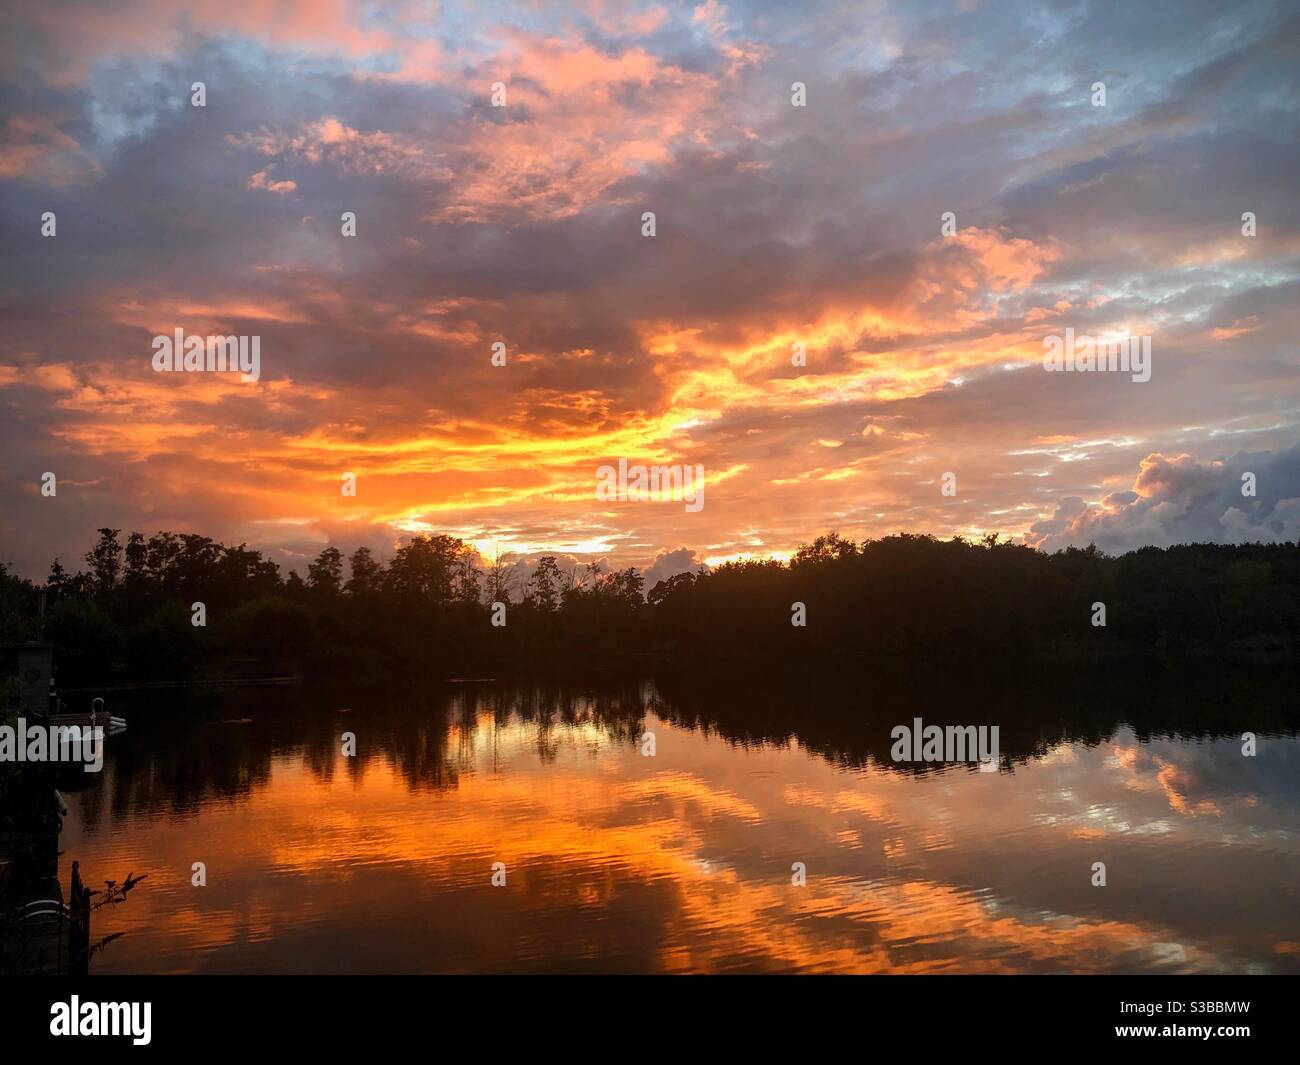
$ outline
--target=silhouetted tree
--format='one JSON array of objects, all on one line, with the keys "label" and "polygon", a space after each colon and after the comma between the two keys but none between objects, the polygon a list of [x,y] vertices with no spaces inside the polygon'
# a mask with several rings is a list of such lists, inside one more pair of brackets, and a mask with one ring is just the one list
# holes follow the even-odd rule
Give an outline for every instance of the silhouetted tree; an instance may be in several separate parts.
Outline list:
[{"label": "silhouetted tree", "polygon": [[107,597],[116,588],[122,567],[122,547],[118,539],[119,530],[106,528],[99,529],[100,539],[96,545],[84,558],[90,567],[95,592],[102,599]]},{"label": "silhouetted tree", "polygon": [[51,601],[61,598],[66,592],[69,578],[66,570],[56,556],[52,563],[49,575],[46,582],[46,588]]},{"label": "silhouetted tree", "polygon": [[350,557],[349,562],[351,575],[344,588],[346,593],[355,597],[372,596],[380,591],[384,580],[384,573],[382,565],[375,561],[370,548],[362,546],[356,549]]},{"label": "silhouetted tree", "polygon": [[12,574],[5,563],[0,562],[0,640],[5,642],[29,640],[36,636],[36,619],[39,590],[29,581]]},{"label": "silhouetted tree", "polygon": [[[47,580],[47,636],[58,645],[60,678],[182,678],[199,672],[253,674],[304,670],[362,675],[467,675],[470,670],[540,670],[628,662],[690,662],[692,668],[819,670],[857,663],[946,663],[963,657],[1007,660],[1237,654],[1300,657],[1300,544],[1189,545],[1143,549],[1113,558],[1091,547],[1046,554],[987,533],[978,543],[908,534],[855,542],[832,531],[798,547],[788,562],[749,559],[675,575],[649,589],[635,567],[605,572],[600,564],[563,566],[553,553],[540,557],[504,627],[491,626],[491,603],[510,601],[519,568],[496,554],[486,562],[462,539],[424,534],[401,545],[386,568],[364,547],[352,552],[348,582],[342,583],[343,555],[331,545],[308,566],[306,581],[243,544],[230,548],[198,534],[130,533],[122,550],[118,530],[104,528],[86,559],[91,571],[70,576],[56,558]],[[22,639],[35,633],[39,589],[0,568],[0,632]],[[191,605],[204,602],[213,634],[190,626]],[[1090,624],[1094,602],[1107,604],[1107,627]],[[796,602],[808,624],[791,625]]]},{"label": "silhouetted tree", "polygon": [[386,590],[410,601],[445,603],[453,599],[453,583],[459,557],[464,549],[464,544],[455,538],[441,534],[434,536],[426,535],[414,538],[398,550],[386,573]]},{"label": "silhouetted tree", "polygon": [[553,613],[558,607],[563,580],[555,555],[544,555],[539,560],[537,566],[528,582],[524,601],[535,609],[547,614]]},{"label": "silhouetted tree", "polygon": [[485,575],[485,594],[488,604],[509,601],[510,595],[516,584],[517,563],[504,562],[499,547],[495,549],[493,557],[488,563]]},{"label": "silhouetted tree", "polygon": [[320,593],[329,596],[335,596],[340,593],[342,576],[342,556],[337,548],[330,546],[321,551],[316,560],[308,565],[308,586]]}]

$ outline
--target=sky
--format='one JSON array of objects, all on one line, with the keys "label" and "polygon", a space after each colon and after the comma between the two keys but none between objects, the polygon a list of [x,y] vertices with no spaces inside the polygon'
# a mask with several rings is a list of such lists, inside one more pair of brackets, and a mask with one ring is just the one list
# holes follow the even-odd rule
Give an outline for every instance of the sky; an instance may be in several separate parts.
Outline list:
[{"label": "sky", "polygon": [[[298,572],[326,545],[386,554],[411,534],[444,533],[527,560],[546,552],[649,571],[647,581],[749,555],[782,557],[829,529],[859,539],[904,531],[975,537],[994,532],[1042,549],[1300,540],[1300,206],[1300,3],[978,2],[359,4],[321,0],[141,2],[14,5],[0,52],[0,561],[39,579],[56,554],[75,569],[98,529],[195,532],[256,547]],[[259,336],[260,375],[155,372],[154,337],[184,334]],[[1149,336],[1151,374],[1048,372],[1044,338]],[[704,467],[704,502],[597,498],[598,469],[627,463]]]}]

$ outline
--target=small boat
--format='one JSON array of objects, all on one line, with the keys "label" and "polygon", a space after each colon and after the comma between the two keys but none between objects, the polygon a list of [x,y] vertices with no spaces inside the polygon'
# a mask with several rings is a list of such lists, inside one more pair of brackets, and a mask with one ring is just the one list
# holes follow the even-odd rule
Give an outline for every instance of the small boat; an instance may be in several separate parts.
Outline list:
[{"label": "small boat", "polygon": [[59,702],[60,712],[50,713],[47,719],[49,726],[78,726],[84,728],[102,727],[107,735],[115,735],[125,730],[127,726],[125,719],[107,713],[104,707],[104,700],[98,696],[92,702],[90,712],[63,712],[61,699]]},{"label": "small boat", "polygon": [[48,722],[51,726],[58,727],[78,726],[84,729],[98,727],[102,727],[107,735],[114,735],[126,730],[126,722],[123,718],[104,714],[97,717],[87,713],[63,713],[50,715]]}]

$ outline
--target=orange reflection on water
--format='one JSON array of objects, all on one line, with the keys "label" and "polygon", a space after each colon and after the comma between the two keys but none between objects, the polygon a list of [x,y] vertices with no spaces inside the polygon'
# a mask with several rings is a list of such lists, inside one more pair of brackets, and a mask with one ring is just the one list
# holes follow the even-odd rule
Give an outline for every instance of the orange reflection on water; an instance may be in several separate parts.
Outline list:
[{"label": "orange reflection on water", "polygon": [[[444,785],[416,787],[408,774],[414,755],[379,746],[357,757],[309,758],[302,748],[278,749],[248,789],[235,797],[210,794],[180,810],[125,802],[89,821],[90,798],[75,804],[61,843],[66,855],[109,877],[147,870],[150,879],[125,904],[104,912],[94,933],[127,932],[96,959],[95,971],[500,971],[507,970],[933,972],[1095,971],[1149,968],[1202,971],[1258,965],[1293,969],[1300,960],[1275,933],[1259,937],[1169,902],[1175,886],[1248,884],[1253,849],[1207,833],[1260,806],[1221,799],[1218,819],[1197,818],[1208,799],[1171,811],[1168,780],[1178,779],[1177,746],[1154,758],[1081,748],[997,775],[958,770],[915,777],[881,768],[842,770],[799,746],[744,748],[646,716],[658,744],[654,758],[590,721],[548,725],[479,711],[420,739],[447,768]],[[1093,888],[1089,871],[1097,859],[1110,865],[1111,886]],[[113,763],[101,784],[110,795],[124,792]],[[206,863],[207,886],[191,885],[193,862]],[[495,862],[506,864],[506,886],[490,884]],[[792,884],[792,865],[806,865],[807,886]],[[1295,840],[1275,844],[1294,863]],[[1171,870],[1188,880],[1164,882]]]}]

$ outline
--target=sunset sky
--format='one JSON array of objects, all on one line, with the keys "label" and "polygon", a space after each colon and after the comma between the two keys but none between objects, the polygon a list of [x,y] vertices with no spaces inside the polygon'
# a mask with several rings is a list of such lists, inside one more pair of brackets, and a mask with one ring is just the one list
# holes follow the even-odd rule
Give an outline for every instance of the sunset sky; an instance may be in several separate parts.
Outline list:
[{"label": "sunset sky", "polygon": [[[74,569],[100,526],[199,533],[259,547],[298,571],[326,545],[391,552],[403,537],[430,530],[529,558],[546,551],[650,569],[649,580],[748,554],[783,556],[828,528],[856,538],[908,531],[977,536],[994,530],[1044,548],[1300,539],[1300,8],[1288,3],[772,3],[398,4],[159,1],[14,5],[0,45],[0,561],[40,578],[56,553]],[[184,332],[261,336],[261,377],[154,373],[152,339]],[[1152,377],[1045,372],[1042,339],[1069,330],[1095,336],[1151,336]],[[596,500],[597,467],[618,462],[703,465],[706,504]],[[356,498],[340,494],[342,473],[357,474]],[[356,212],[356,237],[340,234],[343,211]],[[806,107],[791,106],[791,83],[806,84]],[[1241,473],[1256,474],[1257,495],[1242,497]],[[205,83],[206,107],[190,106],[193,82]],[[642,236],[642,212],[655,212],[657,235]],[[57,236],[41,236],[43,213],[55,212]],[[55,498],[40,493],[44,472],[58,476]],[[491,365],[495,341],[507,344],[507,365]],[[805,344],[807,366],[791,365],[792,344]]]}]

